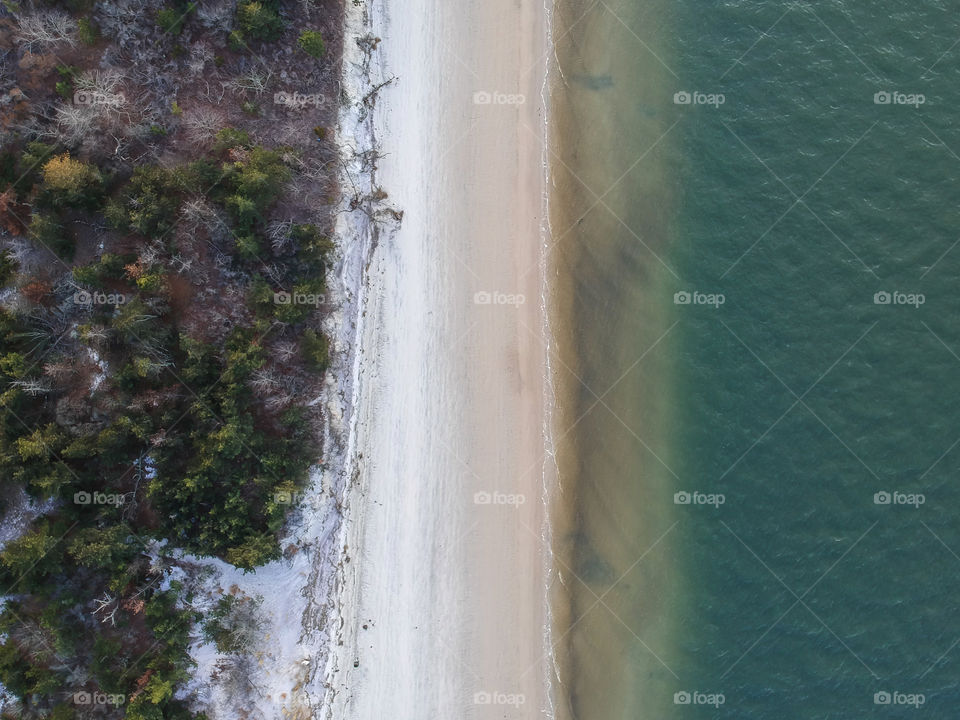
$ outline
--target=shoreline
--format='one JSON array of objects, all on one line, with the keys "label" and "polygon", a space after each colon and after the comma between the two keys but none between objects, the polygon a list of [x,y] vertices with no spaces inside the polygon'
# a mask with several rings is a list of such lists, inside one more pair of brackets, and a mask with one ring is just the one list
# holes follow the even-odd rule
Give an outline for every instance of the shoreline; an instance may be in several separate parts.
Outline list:
[{"label": "shoreline", "polygon": [[[676,276],[664,259],[670,255],[672,205],[673,115],[657,111],[675,90],[673,78],[655,56],[666,55],[656,42],[671,19],[664,3],[648,4],[631,15],[576,0],[557,4],[556,83],[552,93],[553,221],[555,229],[553,313],[564,320],[555,333],[559,405],[557,447],[560,478],[554,521],[555,547],[562,585],[554,596],[558,627],[557,654],[566,717],[615,718],[645,714],[657,717],[671,714],[676,650],[671,603],[678,596],[671,552],[677,513],[672,498],[675,482],[671,422],[671,325],[665,302]],[[638,57],[646,66],[638,72]]]},{"label": "shoreline", "polygon": [[[361,244],[371,250],[359,290],[348,457],[349,495],[343,538],[344,557],[333,602],[340,608],[335,643],[326,666],[325,717],[380,717],[385,711],[421,718],[423,710],[502,718],[501,697],[524,698],[514,706],[527,715],[532,703],[542,715],[554,716],[551,689],[555,668],[549,653],[552,639],[548,593],[551,583],[550,529],[546,512],[551,487],[547,467],[552,459],[548,330],[546,107],[533,101],[516,112],[524,112],[528,128],[512,126],[518,155],[480,166],[476,154],[485,140],[503,132],[504,117],[487,117],[486,137],[471,124],[457,146],[438,157],[430,137],[446,121],[456,126],[479,109],[499,112],[502,109],[468,105],[470,94],[478,90],[475,73],[464,105],[443,116],[410,117],[410,105],[434,66],[410,51],[411,34],[395,30],[398,24],[388,1],[367,8],[348,6],[344,48],[352,48],[356,37],[371,33],[384,39],[347,94],[356,95],[396,75],[398,89],[385,89],[371,106],[366,146],[385,153],[380,162],[389,203],[403,212],[403,224],[390,229],[385,243],[377,243],[375,222],[364,229],[372,235]],[[468,240],[448,251],[439,238],[462,237],[483,209],[472,207],[466,191],[442,210],[431,199],[444,197],[441,183],[454,177],[470,182],[470,172],[492,172],[499,182],[512,175],[517,179],[507,209],[528,228],[512,243],[508,234],[486,255]],[[546,70],[549,12],[545,9],[511,10],[507,23],[515,42],[528,43],[509,20],[537,28],[533,47],[521,47],[521,60],[514,51],[514,76],[525,52],[545,72],[529,97],[543,99],[549,88]],[[463,289],[476,286],[485,270],[513,276],[516,287],[505,288],[541,301],[516,308],[478,307]],[[500,419],[504,402],[514,402],[520,412],[514,421],[523,439],[505,462],[503,452],[515,443],[508,437],[476,438],[484,424],[477,415]],[[467,504],[464,497],[523,489],[534,501],[509,510]],[[514,674],[521,677],[523,688],[509,688],[502,655],[516,655],[517,634],[530,639],[524,641]],[[406,143],[421,143],[421,167],[393,163]],[[421,392],[409,394],[399,379],[422,364],[436,371],[411,380]],[[476,355],[468,336],[475,331],[501,348]],[[446,10],[425,2],[424,25],[443,24]],[[491,402],[488,384],[477,381],[476,374],[498,379],[505,396]],[[492,483],[482,467],[492,459],[500,461],[502,472]],[[408,424],[417,418],[416,406],[430,417],[420,418],[430,426],[419,434]],[[416,243],[432,220],[436,244]],[[543,127],[539,145],[529,142],[529,124]],[[520,474],[532,461],[542,471],[533,480]],[[468,17],[456,20],[463,35],[473,35]],[[503,21],[488,9],[487,33]],[[358,68],[345,50],[344,76]],[[439,306],[448,301],[445,318],[430,321]],[[437,176],[443,180],[424,191],[424,177]],[[394,475],[414,465],[418,477]],[[500,624],[495,643],[489,640],[491,626]],[[385,510],[404,515],[402,523],[385,515]],[[430,37],[415,49],[429,53]],[[523,672],[531,660],[542,672]],[[425,287],[437,294],[422,303]],[[391,662],[403,657],[408,669]],[[491,239],[477,232],[470,240]],[[490,183],[477,182],[479,194]],[[482,52],[478,38],[470,44]]]}]

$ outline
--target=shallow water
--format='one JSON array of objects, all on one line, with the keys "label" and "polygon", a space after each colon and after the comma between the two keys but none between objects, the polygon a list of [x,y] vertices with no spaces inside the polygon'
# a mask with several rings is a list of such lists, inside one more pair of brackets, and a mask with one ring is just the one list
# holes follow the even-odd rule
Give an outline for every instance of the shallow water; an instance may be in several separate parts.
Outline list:
[{"label": "shallow water", "polygon": [[[559,43],[561,66],[568,76],[610,77],[610,83],[571,83],[557,94],[555,179],[573,231],[558,227],[559,309],[568,313],[566,413],[573,420],[593,406],[568,436],[563,473],[573,510],[565,543],[573,629],[564,638],[570,714],[578,718],[674,717],[843,718],[910,715],[912,701],[936,717],[947,717],[960,695],[953,671],[960,629],[951,601],[960,589],[959,442],[960,336],[956,293],[960,132],[952,121],[958,99],[960,57],[949,3],[833,2],[815,6],[682,0],[671,5],[566,3],[555,32],[588,12]],[[667,129],[667,135],[595,206],[596,199]],[[882,102],[893,91],[925,97],[920,106]],[[903,492],[893,500],[924,504],[876,504],[876,492]],[[680,91],[702,93],[690,105],[674,102]],[[700,492],[689,505],[674,503],[679,491]],[[895,293],[890,304],[874,303],[881,292]],[[666,338],[630,367],[666,331]]]}]

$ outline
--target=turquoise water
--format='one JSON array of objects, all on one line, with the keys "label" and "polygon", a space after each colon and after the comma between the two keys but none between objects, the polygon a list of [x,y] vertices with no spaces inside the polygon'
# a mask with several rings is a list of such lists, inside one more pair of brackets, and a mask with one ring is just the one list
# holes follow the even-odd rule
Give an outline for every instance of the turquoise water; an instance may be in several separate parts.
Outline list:
[{"label": "turquoise water", "polygon": [[[571,446],[562,475],[572,510],[570,531],[560,537],[571,628],[562,634],[567,716],[581,720],[637,718],[960,718],[960,380],[960,53],[956,5],[943,2],[664,2],[568,0],[559,4],[558,55],[568,81],[555,97],[561,161],[552,167],[565,215],[554,222],[560,277],[570,277],[571,361],[561,374],[570,391]],[[676,492],[693,492],[718,504],[675,504]],[[677,104],[673,95],[684,90],[716,104]],[[695,302],[676,305],[674,293],[694,293]]]},{"label": "turquoise water", "polygon": [[[683,505],[670,549],[685,589],[672,605],[677,618],[671,667],[675,690],[723,694],[723,705],[674,705],[675,718],[779,718],[960,717],[960,613],[956,612],[960,590],[960,244],[960,123],[960,63],[955,4],[943,2],[710,3],[680,0],[672,10],[669,62],[678,89],[725,95],[722,106],[662,104],[660,111],[679,118],[676,213],[667,259],[678,275],[674,289],[724,295],[723,305],[675,305],[672,352],[677,489],[724,494],[722,506]],[[873,95],[881,90],[925,95],[923,105],[876,104]],[[882,491],[923,494],[923,505],[876,504],[874,494]],[[875,304],[874,294],[883,291],[925,296],[923,304]],[[903,693],[887,705],[874,702],[881,692]]]}]

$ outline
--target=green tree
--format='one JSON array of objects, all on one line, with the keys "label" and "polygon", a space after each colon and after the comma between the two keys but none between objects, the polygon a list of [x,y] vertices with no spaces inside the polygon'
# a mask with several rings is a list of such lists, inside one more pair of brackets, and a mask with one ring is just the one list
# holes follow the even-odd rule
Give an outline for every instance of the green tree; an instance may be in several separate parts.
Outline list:
[{"label": "green tree", "polygon": [[302,32],[297,41],[298,46],[305,52],[315,58],[319,58],[323,56],[325,52],[325,47],[321,32],[317,31],[305,31]]},{"label": "green tree", "polygon": [[306,329],[301,338],[301,352],[304,360],[308,367],[317,372],[322,372],[326,370],[329,364],[328,343],[326,336],[311,329]]},{"label": "green tree", "polygon": [[243,39],[249,39],[263,41],[272,41],[277,39],[283,31],[284,24],[279,15],[277,4],[275,0],[242,0],[238,4],[236,12],[236,22]]},{"label": "green tree", "polygon": [[163,32],[174,36],[179,35],[189,14],[195,10],[197,5],[194,1],[186,3],[176,3],[171,6],[166,6],[158,10],[156,17],[157,23]]},{"label": "green tree", "polygon": [[41,524],[15,540],[11,541],[0,554],[0,562],[9,573],[10,577],[6,582],[16,582],[23,578],[41,575],[57,566],[59,558],[52,552],[58,544],[58,538],[52,534],[49,526],[46,522]]},{"label": "green tree", "polygon": [[237,567],[245,571],[250,571],[263,564],[279,557],[279,549],[276,539],[268,534],[250,535],[241,545],[227,549],[226,560]]},{"label": "green tree", "polygon": [[174,225],[181,200],[179,190],[170,172],[159,166],[142,166],[135,169],[124,199],[108,204],[106,214],[109,222],[115,227],[122,230],[133,230],[149,237],[158,237],[166,233]]},{"label": "green tree", "polygon": [[28,232],[29,237],[44,247],[48,248],[61,258],[68,261],[72,259],[75,251],[75,241],[67,232],[63,226],[54,216],[39,212],[35,212],[32,216]]},{"label": "green tree", "polygon": [[102,529],[88,527],[78,531],[69,544],[67,552],[77,564],[82,566],[109,569],[116,569],[118,563],[122,566],[130,558],[132,553],[130,547],[124,542],[127,536],[127,530],[119,524]]}]

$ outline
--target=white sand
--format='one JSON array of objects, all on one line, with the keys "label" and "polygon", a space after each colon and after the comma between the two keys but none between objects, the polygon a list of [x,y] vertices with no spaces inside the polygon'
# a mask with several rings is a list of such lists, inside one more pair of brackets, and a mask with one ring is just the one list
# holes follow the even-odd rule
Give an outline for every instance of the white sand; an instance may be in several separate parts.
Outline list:
[{"label": "white sand", "polygon": [[[377,181],[404,215],[400,229],[385,227],[369,267],[360,342],[353,456],[358,480],[347,516],[350,553],[340,603],[343,642],[329,669],[333,702],[328,716],[356,720],[551,716],[545,587],[549,579],[544,490],[553,484],[545,451],[546,352],[542,303],[544,186],[542,93],[547,56],[547,12],[534,2],[421,0],[374,0],[369,20],[382,42],[374,55],[373,82],[396,75],[398,81],[381,91],[373,119],[382,153]],[[477,92],[493,93],[490,104],[475,104]],[[475,293],[490,293],[490,304],[477,304]],[[503,95],[525,95],[522,105]]]}]

